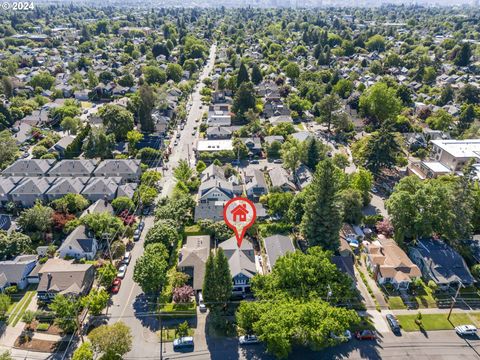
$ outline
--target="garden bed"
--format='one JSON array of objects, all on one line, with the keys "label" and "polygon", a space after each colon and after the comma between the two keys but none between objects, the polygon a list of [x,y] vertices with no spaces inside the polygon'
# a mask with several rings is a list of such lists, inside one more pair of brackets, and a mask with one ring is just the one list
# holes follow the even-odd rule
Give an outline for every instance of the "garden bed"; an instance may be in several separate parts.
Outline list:
[{"label": "garden bed", "polygon": [[30,341],[24,342],[20,335],[16,340],[14,344],[14,348],[31,351],[41,352],[48,353],[52,353],[56,351],[61,351],[67,348],[68,341],[57,341],[59,342],[54,341],[35,339],[31,339]]},{"label": "garden bed", "polygon": [[164,314],[170,318],[175,317],[181,318],[184,317],[191,317],[196,316],[196,305],[195,301],[190,303],[171,303],[161,306],[160,309],[161,314]]}]

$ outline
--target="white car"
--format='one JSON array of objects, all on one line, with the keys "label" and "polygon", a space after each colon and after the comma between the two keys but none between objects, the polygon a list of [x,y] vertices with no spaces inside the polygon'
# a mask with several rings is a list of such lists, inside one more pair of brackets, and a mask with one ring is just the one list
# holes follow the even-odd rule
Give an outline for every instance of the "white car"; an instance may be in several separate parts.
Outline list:
[{"label": "white car", "polygon": [[127,265],[124,264],[120,266],[118,270],[117,277],[121,279],[123,279],[125,276],[127,269]]},{"label": "white car", "polygon": [[239,342],[241,345],[256,344],[260,342],[258,338],[254,335],[246,335],[244,336],[240,336],[239,338]]},{"label": "white car", "polygon": [[461,336],[470,335],[475,335],[477,332],[477,328],[473,325],[461,325],[456,327],[455,326],[455,330],[458,335],[463,335]]},{"label": "white car", "polygon": [[129,252],[125,252],[122,262],[127,265],[130,263],[131,259],[131,253]]}]

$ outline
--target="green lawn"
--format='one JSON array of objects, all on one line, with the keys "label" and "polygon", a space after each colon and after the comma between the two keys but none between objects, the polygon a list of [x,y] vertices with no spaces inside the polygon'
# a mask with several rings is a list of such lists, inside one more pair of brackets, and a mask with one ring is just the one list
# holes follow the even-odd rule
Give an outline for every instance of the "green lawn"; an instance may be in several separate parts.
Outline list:
[{"label": "green lawn", "polygon": [[407,308],[402,299],[400,296],[391,296],[389,297],[388,298],[388,304],[390,309],[394,310],[405,309]]},{"label": "green lawn", "polygon": [[432,290],[422,282],[422,288],[416,291],[416,295],[414,297],[415,301],[419,304],[419,308],[436,308],[437,304],[432,292]]},{"label": "green lawn", "polygon": [[[176,338],[175,333],[176,329],[163,329],[162,334],[162,338],[163,342],[171,342]],[[188,334],[188,336],[193,336],[194,334],[194,329],[190,328]],[[157,334],[160,338],[160,331],[157,331]]]},{"label": "green lawn", "polygon": [[185,227],[184,233],[185,237],[188,236],[209,235],[204,231],[202,231],[199,225],[193,225]]},{"label": "green lawn", "polygon": [[36,294],[36,291],[27,291],[23,297],[11,311],[12,311],[9,315],[8,324],[13,327],[22,319],[23,315],[31,301]]},{"label": "green lawn", "polygon": [[[460,313],[452,313],[452,314],[449,320],[447,318],[448,314],[423,314],[422,319],[422,326],[425,331],[442,330],[447,330],[452,329],[456,326],[463,324],[468,324],[472,322],[468,314]],[[418,315],[398,315],[396,316],[403,330],[408,332],[413,331],[421,331],[420,327],[414,322]]]}]

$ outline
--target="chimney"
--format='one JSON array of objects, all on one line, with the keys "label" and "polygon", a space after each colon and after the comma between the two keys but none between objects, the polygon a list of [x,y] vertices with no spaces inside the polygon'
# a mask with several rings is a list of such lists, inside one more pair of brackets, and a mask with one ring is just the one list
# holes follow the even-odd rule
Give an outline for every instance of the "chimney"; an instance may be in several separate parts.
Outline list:
[{"label": "chimney", "polygon": [[47,273],[48,282],[47,285],[47,290],[50,288],[52,279],[52,275],[51,273]]}]

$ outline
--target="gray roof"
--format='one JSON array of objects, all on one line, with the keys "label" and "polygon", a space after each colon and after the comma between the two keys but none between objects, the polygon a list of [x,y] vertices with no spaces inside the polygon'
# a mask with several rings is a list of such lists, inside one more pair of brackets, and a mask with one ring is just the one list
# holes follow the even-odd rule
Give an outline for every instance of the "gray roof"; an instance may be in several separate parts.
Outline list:
[{"label": "gray roof", "polygon": [[0,193],[4,194],[8,194],[15,186],[15,184],[12,180],[11,178],[6,178],[2,177],[1,179],[0,177]]},{"label": "gray roof", "polygon": [[18,185],[18,186],[11,191],[11,194],[18,195],[30,195],[32,194],[41,195],[45,193],[53,182],[57,179],[52,178],[38,177],[25,177]]},{"label": "gray roof", "polygon": [[100,213],[107,212],[113,215],[114,211],[114,210],[110,203],[106,200],[102,199],[99,199],[88,207],[81,215],[80,217],[82,217],[90,213]]},{"label": "gray roof", "polygon": [[64,248],[71,246],[71,247],[83,250],[83,252],[87,253],[91,253],[93,251],[94,245],[96,241],[93,237],[88,236],[86,232],[86,228],[84,225],[80,225],[73,230],[67,237],[62,244],[59,249],[59,251]]},{"label": "gray roof", "polygon": [[118,187],[118,183],[111,178],[106,178],[100,177],[98,178],[92,178],[85,187],[81,194],[101,194],[110,195],[115,193]]},{"label": "gray roof", "polygon": [[39,174],[46,174],[51,167],[55,160],[51,159],[20,159],[15,162],[4,170],[3,169],[3,174],[8,176],[23,175],[27,175],[36,176]]},{"label": "gray roof", "polygon": [[7,283],[19,283],[22,279],[25,274],[25,268],[31,264],[37,261],[37,255],[18,255],[14,260],[0,261],[0,287],[4,286]]},{"label": "gray roof", "polygon": [[214,164],[212,164],[206,168],[200,175],[200,180],[205,181],[211,179],[217,179],[226,180],[225,174],[223,168]]},{"label": "gray roof", "polygon": [[67,147],[69,145],[74,141],[75,137],[69,135],[61,138],[58,142],[54,144],[53,148],[56,149],[60,149],[65,150]]},{"label": "gray roof", "polygon": [[193,289],[202,289],[205,271],[205,265],[210,253],[210,235],[200,235],[198,236],[188,236],[185,244],[180,251],[178,265],[178,267],[194,267],[193,282]]},{"label": "gray roof", "polygon": [[92,264],[74,264],[72,260],[65,260],[58,258],[54,258],[47,261],[39,271],[40,279],[37,289],[38,292],[53,292],[65,294],[80,294],[86,286],[90,284],[94,276],[94,269]]},{"label": "gray roof", "polygon": [[284,142],[284,137],[280,135],[273,135],[271,136],[266,136],[264,139],[265,142],[270,145],[272,143],[275,141],[282,143]]},{"label": "gray roof", "polygon": [[118,187],[117,193],[117,197],[125,196],[126,197],[132,198],[136,189],[137,189],[138,185],[139,184],[133,183],[128,183]]},{"label": "gray roof", "polygon": [[[418,242],[416,247],[412,247],[411,250],[418,251],[422,256],[428,272],[434,281],[438,284],[443,284],[453,282],[460,281],[464,284],[472,284],[474,280],[463,258],[452,248],[442,241],[430,239],[423,239]],[[418,267],[422,269],[422,265]]]},{"label": "gray roof", "polygon": [[230,271],[233,277],[241,273],[249,278],[253,277],[257,272],[255,263],[255,259],[253,247],[250,241],[244,238],[240,248],[238,247],[236,238],[233,237],[217,245],[222,248],[228,260],[229,264]]},{"label": "gray roof", "polygon": [[50,176],[91,176],[98,162],[94,160],[62,160],[53,166],[50,170],[48,174]]},{"label": "gray roof", "polygon": [[223,192],[228,196],[232,197],[233,195],[233,185],[230,183],[224,180],[211,179],[206,181],[202,182],[199,188],[199,193],[202,197],[204,195],[213,188],[217,188]]},{"label": "gray roof", "polygon": [[297,190],[295,184],[291,181],[290,181],[287,173],[286,170],[281,167],[275,167],[269,172],[270,180],[271,178],[272,187],[283,187],[287,186],[288,187],[293,191]]},{"label": "gray roof", "polygon": [[105,160],[98,165],[94,172],[96,176],[102,175],[109,176],[118,176],[117,174],[123,175],[127,175],[138,174],[140,171],[140,160],[126,159],[113,159],[111,160]]},{"label": "gray roof", "polygon": [[87,183],[89,179],[88,177],[69,177],[67,178],[58,178],[57,180],[46,193],[50,195],[65,195],[69,193],[73,193],[78,194],[80,193]]},{"label": "gray roof", "polygon": [[292,241],[288,236],[282,235],[277,234],[264,239],[265,249],[268,256],[269,262],[271,267],[274,266],[279,257],[284,256],[288,252],[294,252],[295,248],[293,245]]}]

